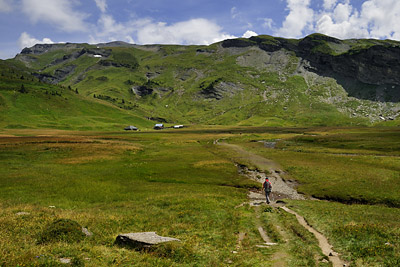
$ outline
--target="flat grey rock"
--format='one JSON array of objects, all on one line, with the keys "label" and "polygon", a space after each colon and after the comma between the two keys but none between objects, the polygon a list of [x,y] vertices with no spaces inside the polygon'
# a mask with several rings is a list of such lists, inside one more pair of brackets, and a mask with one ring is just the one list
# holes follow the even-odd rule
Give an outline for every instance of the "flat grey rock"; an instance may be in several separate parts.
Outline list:
[{"label": "flat grey rock", "polygon": [[17,216],[30,215],[30,213],[28,212],[20,212],[16,213]]},{"label": "flat grey rock", "polygon": [[61,258],[58,260],[62,263],[67,264],[71,263],[71,259],[67,258]]},{"label": "flat grey rock", "polygon": [[87,229],[88,228],[83,227],[82,228],[82,232],[87,236],[91,236],[94,234]]},{"label": "flat grey rock", "polygon": [[139,249],[145,248],[149,248],[152,246],[162,243],[174,241],[181,241],[178,239],[169,237],[165,237],[157,235],[155,232],[139,232],[137,233],[131,233],[121,234],[117,236],[115,243],[120,245],[124,245]]}]

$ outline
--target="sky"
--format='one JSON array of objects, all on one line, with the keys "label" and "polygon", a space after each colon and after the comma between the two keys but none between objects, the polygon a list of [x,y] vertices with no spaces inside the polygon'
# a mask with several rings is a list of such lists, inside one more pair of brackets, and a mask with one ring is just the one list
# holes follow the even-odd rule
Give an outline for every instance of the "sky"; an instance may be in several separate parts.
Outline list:
[{"label": "sky", "polygon": [[40,43],[61,43],[68,42],[93,44],[114,41],[122,41],[138,44],[209,44],[230,38],[247,37],[264,34],[289,38],[301,38],[315,32],[326,34],[340,39],[361,38],[389,39],[400,40],[400,0],[395,0],[0,0],[0,59],[12,58],[24,48]]}]

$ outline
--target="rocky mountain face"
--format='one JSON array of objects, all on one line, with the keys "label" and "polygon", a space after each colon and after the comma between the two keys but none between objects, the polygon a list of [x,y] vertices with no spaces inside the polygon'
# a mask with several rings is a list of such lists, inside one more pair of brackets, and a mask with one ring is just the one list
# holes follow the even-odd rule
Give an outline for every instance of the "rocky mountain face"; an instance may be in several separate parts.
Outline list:
[{"label": "rocky mountain face", "polygon": [[348,91],[350,95],[358,98],[381,101],[383,102],[387,101],[400,102],[400,43],[392,41],[362,40],[341,40],[327,36],[318,34],[314,34],[297,41],[292,41],[281,38],[252,37],[247,40],[240,39],[226,40],[222,42],[222,47],[248,47],[255,46],[267,52],[275,52],[284,49],[288,51],[292,51],[300,58],[308,62],[307,70],[315,73],[321,76],[332,77]]},{"label": "rocky mountain face", "polygon": [[314,124],[318,125],[372,123],[397,120],[400,113],[400,43],[388,40],[341,40],[319,34],[313,34],[299,40],[262,36],[226,40],[209,46],[135,45],[119,42],[94,45],[82,44],[43,44],[24,49],[14,60],[22,62],[32,70],[32,74],[45,82],[75,87],[85,95],[104,100],[134,112],[139,109],[143,113],[171,122],[180,121],[222,124],[235,123],[246,125],[283,125]]}]

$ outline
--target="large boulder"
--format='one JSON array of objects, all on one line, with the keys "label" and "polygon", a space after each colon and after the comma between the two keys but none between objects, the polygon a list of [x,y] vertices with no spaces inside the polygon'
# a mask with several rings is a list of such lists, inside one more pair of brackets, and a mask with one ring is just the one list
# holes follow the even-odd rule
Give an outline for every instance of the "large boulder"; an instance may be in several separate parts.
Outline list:
[{"label": "large boulder", "polygon": [[133,233],[121,234],[117,236],[115,243],[122,246],[126,246],[131,247],[137,249],[146,249],[159,244],[167,242],[176,241],[180,242],[180,240],[175,238],[159,236],[154,232],[140,232],[136,233]]}]

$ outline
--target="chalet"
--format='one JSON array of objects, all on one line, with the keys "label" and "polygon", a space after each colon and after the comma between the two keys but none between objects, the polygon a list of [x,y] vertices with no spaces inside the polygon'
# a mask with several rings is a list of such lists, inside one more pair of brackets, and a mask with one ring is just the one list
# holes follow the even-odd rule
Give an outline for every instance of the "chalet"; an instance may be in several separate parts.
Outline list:
[{"label": "chalet", "polygon": [[136,131],[139,129],[137,127],[133,126],[128,126],[123,129],[125,130],[132,130]]},{"label": "chalet", "polygon": [[154,129],[158,130],[163,129],[164,129],[164,125],[162,124],[155,124]]}]

